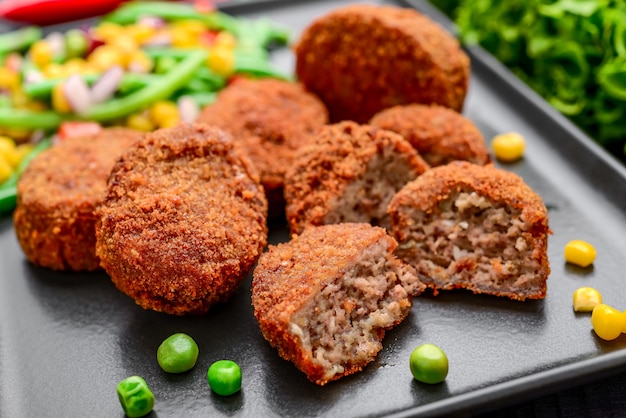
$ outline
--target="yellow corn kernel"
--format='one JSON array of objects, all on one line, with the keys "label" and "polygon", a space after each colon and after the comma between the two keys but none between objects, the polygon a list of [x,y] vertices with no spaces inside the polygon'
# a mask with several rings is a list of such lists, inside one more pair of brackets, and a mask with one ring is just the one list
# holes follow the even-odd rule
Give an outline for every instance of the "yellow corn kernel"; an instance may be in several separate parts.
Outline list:
[{"label": "yellow corn kernel", "polygon": [[620,336],[624,327],[625,318],[622,312],[605,304],[598,304],[592,311],[591,321],[593,329],[599,337],[605,340],[613,340]]},{"label": "yellow corn kernel", "polygon": [[8,90],[13,91],[19,88],[20,84],[20,78],[17,72],[5,67],[0,67],[0,90]]},{"label": "yellow corn kernel", "polygon": [[63,113],[70,113],[71,109],[69,102],[66,97],[64,90],[64,82],[60,82],[54,87],[52,91],[52,105],[54,109],[58,112]]},{"label": "yellow corn kernel", "polygon": [[176,126],[180,121],[180,117],[177,115],[173,115],[171,116],[166,118],[160,121],[159,126],[159,127],[163,128],[167,128]]},{"label": "yellow corn kernel", "polygon": [[86,61],[80,58],[72,58],[65,62],[64,66],[63,64],[65,75],[68,76],[74,74],[82,74],[86,73],[87,65]]},{"label": "yellow corn kernel", "polygon": [[37,67],[42,68],[51,62],[53,58],[53,53],[51,45],[47,41],[43,40],[39,40],[34,43],[30,48],[29,52],[30,58]]},{"label": "yellow corn kernel", "polygon": [[588,242],[581,240],[572,240],[567,243],[564,248],[564,257],[567,262],[582,267],[587,267],[593,263],[597,255],[594,247]]},{"label": "yellow corn kernel", "polygon": [[232,34],[228,32],[223,31],[218,33],[215,39],[215,46],[221,46],[229,48],[234,48],[236,44],[236,38]]},{"label": "yellow corn kernel", "polygon": [[113,40],[124,32],[124,27],[120,25],[110,22],[103,22],[94,28],[94,32],[96,37],[103,41],[108,42]]},{"label": "yellow corn kernel", "polygon": [[574,311],[579,312],[591,312],[597,305],[602,303],[602,297],[599,291],[593,288],[589,287],[582,287],[575,290],[573,297],[573,301]]},{"label": "yellow corn kernel", "polygon": [[4,134],[9,137],[18,142],[21,140],[26,140],[32,135],[32,131],[24,128],[18,128],[13,127],[9,128],[5,128],[3,131]]},{"label": "yellow corn kernel", "polygon": [[198,36],[193,33],[185,28],[180,26],[175,26],[170,29],[170,34],[173,47],[185,48],[194,47],[199,45],[199,40]]},{"label": "yellow corn kernel", "polygon": [[88,62],[92,67],[100,71],[105,71],[110,68],[117,65],[123,66],[125,57],[123,55],[115,46],[109,45],[102,45],[97,48],[89,55]]},{"label": "yellow corn kernel", "polygon": [[30,102],[30,100],[26,93],[22,90],[21,89],[17,89],[12,91],[11,95],[11,99],[13,106],[13,107],[21,109],[26,108]]},{"label": "yellow corn kernel", "polygon": [[143,44],[154,36],[157,30],[154,27],[143,24],[136,24],[126,27],[126,34],[133,38],[134,42],[139,45]]},{"label": "yellow corn kernel", "polygon": [[173,121],[176,121],[175,125],[180,119],[177,105],[175,103],[168,101],[158,101],[151,106],[149,110],[149,114],[151,119],[153,123],[160,127],[165,127],[165,125],[172,126]]},{"label": "yellow corn kernel", "polygon": [[48,109],[47,105],[42,101],[30,100],[26,105],[25,107],[26,109],[38,112],[44,111]]},{"label": "yellow corn kernel", "polygon": [[208,59],[208,65],[210,69],[219,74],[223,76],[228,76],[233,73],[235,64],[233,50],[229,48],[221,46],[219,46],[211,49]]},{"label": "yellow corn kernel", "polygon": [[125,34],[121,35],[110,42],[108,46],[113,47],[121,57],[121,65],[126,66],[130,57],[139,49],[138,45],[131,36]]},{"label": "yellow corn kernel", "polygon": [[126,121],[126,124],[129,128],[147,132],[153,131],[156,127],[148,115],[144,113],[136,113],[129,116]]},{"label": "yellow corn kernel", "polygon": [[19,162],[19,156],[15,142],[11,138],[4,136],[0,136],[0,155],[10,164],[12,168],[15,168]]},{"label": "yellow corn kernel", "polygon": [[56,63],[50,63],[42,69],[42,73],[45,77],[49,79],[64,78],[66,77],[65,68],[63,65]]},{"label": "yellow corn kernel", "polygon": [[13,173],[13,169],[11,165],[4,157],[5,156],[0,155],[0,183],[2,183],[8,179]]},{"label": "yellow corn kernel", "polygon": [[497,159],[504,162],[513,162],[522,158],[524,154],[525,146],[525,140],[520,134],[513,132],[495,136],[491,143],[494,154]]},{"label": "yellow corn kernel", "polygon": [[203,22],[199,20],[192,20],[189,19],[185,20],[181,20],[174,23],[174,26],[183,29],[193,35],[198,36],[207,30],[207,28]]},{"label": "yellow corn kernel", "polygon": [[138,49],[129,59],[127,65],[128,70],[134,72],[143,73],[147,73],[151,72],[154,66],[154,60],[144,52]]}]

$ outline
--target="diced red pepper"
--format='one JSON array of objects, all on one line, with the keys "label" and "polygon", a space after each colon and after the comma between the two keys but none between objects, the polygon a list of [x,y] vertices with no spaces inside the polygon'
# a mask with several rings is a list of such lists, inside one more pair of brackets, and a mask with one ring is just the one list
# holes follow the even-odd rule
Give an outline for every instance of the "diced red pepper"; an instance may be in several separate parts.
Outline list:
[{"label": "diced red pepper", "polygon": [[214,44],[219,33],[219,31],[209,30],[206,31],[202,33],[201,32],[199,39],[201,44],[206,47],[210,47]]},{"label": "diced red pepper", "polygon": [[69,138],[76,137],[81,137],[95,135],[102,131],[102,126],[95,122],[90,122],[72,121],[70,122],[63,122],[60,126],[58,132],[58,136],[60,140],[65,140]]},{"label": "diced red pepper", "polygon": [[210,0],[194,0],[194,7],[198,12],[205,13],[211,12],[215,10],[216,8],[214,3],[216,3],[214,1]]},{"label": "diced red pepper", "polygon": [[40,25],[47,25],[98,16],[112,11],[121,4],[124,0],[4,0],[0,2],[0,17],[17,22],[30,23]]}]

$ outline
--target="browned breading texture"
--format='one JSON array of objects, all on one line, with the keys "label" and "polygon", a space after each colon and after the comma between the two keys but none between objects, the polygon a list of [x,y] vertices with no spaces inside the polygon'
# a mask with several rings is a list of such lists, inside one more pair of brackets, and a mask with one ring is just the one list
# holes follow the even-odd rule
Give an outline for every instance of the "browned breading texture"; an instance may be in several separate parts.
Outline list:
[{"label": "browned breading texture", "polygon": [[57,270],[95,270],[99,268],[99,261],[95,253],[95,229],[96,218],[93,213],[96,206],[103,198],[109,173],[115,162],[122,152],[141,137],[141,132],[123,128],[110,128],[95,136],[70,138],[45,151],[31,162],[18,183],[18,197],[17,206],[14,212],[14,227],[19,242],[26,256],[32,263]]},{"label": "browned breading texture", "polygon": [[328,113],[325,107],[317,97],[305,91],[301,84],[272,79],[240,80],[232,84],[220,92],[215,102],[203,109],[197,121],[224,129],[232,134],[237,144],[241,146],[260,172],[261,182],[269,196],[273,196],[276,189],[282,205],[282,189],[286,169],[292,164],[294,152],[306,142],[306,137],[318,127],[328,122]]},{"label": "browned breading texture", "polygon": [[483,165],[492,161],[484,137],[473,122],[454,110],[436,105],[429,105],[411,104],[413,105],[397,106],[381,111],[371,119],[369,124],[401,134],[415,148],[430,166],[444,165],[455,160],[465,160],[477,164]]},{"label": "browned breading texture", "polygon": [[353,122],[344,122],[321,127],[314,136],[314,141],[300,151],[286,176],[285,195],[287,203],[286,214],[292,233],[299,233],[308,225],[322,225],[324,218],[331,208],[332,199],[341,195],[348,185],[364,174],[371,159],[385,149],[391,146],[394,152],[405,155],[406,159],[416,176],[427,170],[428,166],[408,143],[395,133],[366,125],[359,125]]},{"label": "browned breading texture", "polygon": [[[329,379],[325,375],[323,367],[313,361],[311,352],[304,349],[301,340],[293,333],[291,324],[294,314],[310,303],[323,288],[345,272],[356,260],[366,248],[378,241],[383,240],[387,243],[390,257],[397,244],[383,229],[366,224],[339,224],[308,228],[300,235],[288,242],[269,246],[267,251],[262,255],[254,272],[252,287],[252,302],[256,319],[265,338],[273,347],[277,348],[280,356],[293,363],[307,375],[308,379],[320,385],[361,370],[365,364],[348,364],[344,372]],[[405,313],[392,325],[396,325],[406,316],[411,305],[411,297],[406,299]],[[417,295],[425,288],[415,277]],[[378,337],[383,338],[384,329],[378,329]],[[403,265],[401,261],[396,259],[398,265]]]},{"label": "browned breading texture", "polygon": [[353,120],[365,124],[376,113],[383,109],[397,105],[413,103],[438,104],[461,111],[466,94],[470,72],[469,59],[453,36],[427,17],[413,10],[389,6],[359,4],[339,8],[316,20],[306,28],[295,48],[296,58],[296,73],[300,81],[311,91],[318,95],[329,109],[331,121]]},{"label": "browned breading texture", "polygon": [[393,214],[400,205],[409,205],[426,212],[438,211],[438,202],[446,199],[453,191],[472,190],[493,200],[521,210],[523,219],[533,226],[533,232],[544,234],[549,233],[547,210],[541,198],[524,181],[521,177],[514,173],[499,169],[492,165],[481,166],[460,161],[456,161],[427,171],[415,180],[407,184],[394,198],[389,206],[389,211]]},{"label": "browned breading texture", "polygon": [[255,170],[249,162],[237,152],[229,135],[219,129],[199,124],[181,124],[173,128],[157,130],[129,149],[115,165],[109,178],[106,198],[97,211],[101,218],[97,225],[97,253],[116,286],[144,308],[175,314],[204,314],[214,303],[227,300],[250,271],[266,244],[267,236],[266,218],[267,202]]}]

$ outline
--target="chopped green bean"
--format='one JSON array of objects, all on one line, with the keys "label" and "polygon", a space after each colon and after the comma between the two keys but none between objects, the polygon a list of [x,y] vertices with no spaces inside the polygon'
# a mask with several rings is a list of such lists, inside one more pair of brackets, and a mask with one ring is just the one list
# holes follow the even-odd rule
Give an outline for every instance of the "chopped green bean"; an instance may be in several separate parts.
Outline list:
[{"label": "chopped green bean", "polygon": [[236,57],[235,64],[235,73],[243,73],[252,75],[258,77],[271,77],[289,81],[293,78],[273,68],[268,62],[252,58]]},{"label": "chopped green bean", "polygon": [[98,121],[108,121],[122,117],[145,108],[155,101],[166,99],[183,86],[192,78],[197,70],[206,60],[206,51],[202,50],[187,50],[187,56],[173,69],[167,74],[161,76],[158,83],[152,83],[147,85],[143,88],[127,96],[114,99],[94,106],[84,115],[84,119]]},{"label": "chopped green bean", "polygon": [[10,32],[0,34],[0,54],[3,54],[15,51],[20,51],[25,49],[42,37],[42,32],[40,28],[35,26],[29,26]]},{"label": "chopped green bean", "polygon": [[11,128],[38,129],[49,130],[55,129],[63,122],[64,118],[58,113],[51,111],[44,111],[38,112],[20,109],[8,108],[4,108],[0,107],[0,126]]},{"label": "chopped green bean", "polygon": [[4,214],[10,212],[15,208],[17,200],[17,191],[16,186],[9,187],[0,189],[0,214]]}]

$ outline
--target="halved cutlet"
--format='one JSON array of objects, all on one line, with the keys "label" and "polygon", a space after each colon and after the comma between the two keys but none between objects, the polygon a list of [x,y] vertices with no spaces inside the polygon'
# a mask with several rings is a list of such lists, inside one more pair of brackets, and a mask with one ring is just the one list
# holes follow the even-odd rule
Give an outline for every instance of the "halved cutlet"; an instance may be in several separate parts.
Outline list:
[{"label": "halved cutlet", "polygon": [[547,210],[540,197],[518,176],[490,165],[480,166],[464,162],[454,162],[447,165],[433,168],[405,186],[391,201],[389,208],[392,223],[391,232],[399,244],[396,254],[415,267],[421,280],[436,291],[442,289],[466,288],[474,292],[508,297],[515,300],[542,299],[546,294],[546,284],[550,271],[547,253],[547,244],[549,231]]},{"label": "halved cutlet", "polygon": [[382,339],[386,330],[400,323],[407,315],[412,305],[412,296],[420,293],[425,287],[417,278],[414,269],[392,255],[397,243],[382,228],[353,223],[310,227],[287,243],[270,246],[268,251],[262,255],[254,272],[252,287],[252,301],[255,316],[265,339],[278,350],[280,356],[292,362],[313,382],[319,385],[359,371],[374,358],[382,348]]}]

